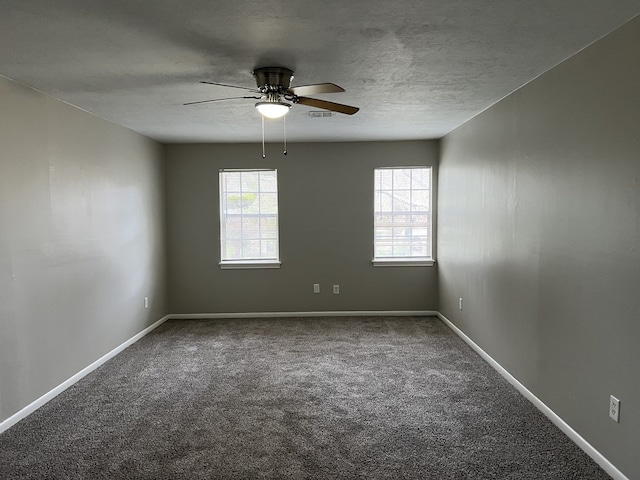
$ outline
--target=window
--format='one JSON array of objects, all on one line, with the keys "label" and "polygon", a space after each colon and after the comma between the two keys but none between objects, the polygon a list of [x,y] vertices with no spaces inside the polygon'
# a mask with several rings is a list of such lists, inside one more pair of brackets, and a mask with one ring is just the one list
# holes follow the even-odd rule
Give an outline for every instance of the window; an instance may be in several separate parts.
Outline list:
[{"label": "window", "polygon": [[431,196],[431,167],[402,167],[400,168],[376,168],[374,174],[374,254],[373,265],[378,266],[417,265],[433,265],[432,253]]},{"label": "window", "polygon": [[277,170],[221,170],[219,175],[220,187],[220,210],[221,268],[278,268],[280,264],[279,256]]}]

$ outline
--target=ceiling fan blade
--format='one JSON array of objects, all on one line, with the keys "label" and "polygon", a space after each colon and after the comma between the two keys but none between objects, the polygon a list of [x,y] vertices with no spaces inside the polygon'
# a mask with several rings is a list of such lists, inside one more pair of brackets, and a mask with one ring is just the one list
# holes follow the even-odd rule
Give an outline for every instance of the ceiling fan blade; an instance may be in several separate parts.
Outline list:
[{"label": "ceiling fan blade", "polygon": [[225,84],[221,83],[205,81],[200,81],[200,83],[204,84],[234,88],[252,92],[257,93],[261,93],[259,89],[232,85]]},{"label": "ceiling fan blade", "polygon": [[323,100],[305,97],[297,97],[295,102],[304,105],[345,114],[352,115],[359,111],[359,108],[351,106],[336,103]]},{"label": "ceiling fan blade", "polygon": [[341,87],[332,83],[320,83],[322,84],[317,84],[298,86],[289,88],[287,92],[300,96],[315,95],[319,94],[328,93],[338,93],[346,91]]},{"label": "ceiling fan blade", "polygon": [[185,103],[182,105],[190,105],[208,103],[220,101],[230,100],[243,99],[260,99],[263,97],[253,96],[243,96],[239,97],[233,97],[214,99],[199,101]]}]

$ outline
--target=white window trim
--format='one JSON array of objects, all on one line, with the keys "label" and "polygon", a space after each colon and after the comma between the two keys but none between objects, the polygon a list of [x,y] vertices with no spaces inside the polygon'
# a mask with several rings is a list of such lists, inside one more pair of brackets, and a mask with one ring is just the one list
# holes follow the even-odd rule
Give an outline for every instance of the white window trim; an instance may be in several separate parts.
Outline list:
[{"label": "white window trim", "polygon": [[267,269],[280,268],[281,261],[277,260],[228,260],[219,262],[220,269]]},{"label": "white window trim", "polygon": [[386,258],[373,259],[372,263],[374,267],[398,267],[402,266],[431,267],[435,265],[435,260],[431,258],[407,258],[405,259],[397,257],[398,258],[392,258],[384,259]]},{"label": "white window trim", "polygon": [[[431,257],[388,257],[372,258],[372,265],[375,267],[406,267],[410,266],[421,267],[433,267],[436,263],[433,253],[434,246],[433,229],[433,167],[429,165],[406,165],[402,166],[375,167],[374,170],[403,168],[428,168],[430,172],[429,203],[430,208],[429,213],[429,222],[431,230],[430,249]],[[375,239],[374,239],[373,247],[375,255]],[[374,189],[375,192],[375,184]]]}]

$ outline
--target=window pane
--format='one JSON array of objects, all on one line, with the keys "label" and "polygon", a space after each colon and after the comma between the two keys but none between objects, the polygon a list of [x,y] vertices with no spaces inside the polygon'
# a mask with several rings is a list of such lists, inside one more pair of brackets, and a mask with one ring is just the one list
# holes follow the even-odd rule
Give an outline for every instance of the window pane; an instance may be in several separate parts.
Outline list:
[{"label": "window pane", "polygon": [[393,194],[393,199],[392,208],[394,212],[401,212],[410,211],[410,204],[411,194],[410,190],[403,191],[405,190],[398,191],[396,190]]},{"label": "window pane", "polygon": [[278,246],[277,239],[272,239],[268,240],[262,240],[262,255],[268,258],[277,255]]},{"label": "window pane", "polygon": [[241,193],[237,192],[238,193],[229,193],[225,196],[224,200],[223,205],[227,213],[234,214],[238,214],[242,212],[244,202]]},{"label": "window pane", "polygon": [[417,169],[412,172],[412,189],[430,189],[430,169]]},{"label": "window pane", "polygon": [[252,239],[259,238],[260,231],[259,226],[259,218],[255,217],[246,217],[246,216],[242,218],[242,239]]},{"label": "window pane", "polygon": [[228,241],[225,246],[226,258],[233,259],[237,259],[242,257],[242,240],[236,241]]},{"label": "window pane", "polygon": [[229,175],[231,176],[226,176],[224,180],[225,184],[225,191],[229,193],[241,192],[240,185],[240,175]]},{"label": "window pane", "polygon": [[273,172],[264,172],[260,177],[260,191],[262,192],[277,193],[277,180],[275,174],[270,174]]},{"label": "window pane", "polygon": [[429,211],[429,190],[414,190],[412,193],[412,206],[411,210],[415,212],[416,211]]},{"label": "window pane", "polygon": [[414,244],[412,248],[411,255],[412,256],[425,257],[427,256],[427,252],[426,245],[424,245]]},{"label": "window pane", "polygon": [[374,258],[431,258],[430,205],[430,191],[431,169],[427,167],[403,167],[401,168],[386,168],[376,169],[374,173]]},{"label": "window pane", "polygon": [[243,206],[242,211],[243,214],[259,214],[261,208],[259,195],[255,193],[244,193],[242,202]]},{"label": "window pane", "polygon": [[277,193],[262,193],[260,197],[260,212],[263,214],[277,214],[278,209],[277,200]]},{"label": "window pane", "polygon": [[392,169],[380,169],[376,171],[379,172],[381,184],[380,187],[381,190],[387,190],[392,189],[393,183],[393,173]]},{"label": "window pane", "polygon": [[396,169],[390,169],[393,173],[393,190],[407,189],[407,190],[411,188],[411,169],[398,168]]},{"label": "window pane", "polygon": [[252,171],[250,172],[239,172],[241,177],[241,185],[242,191],[247,192],[254,192],[259,191],[258,184],[259,186],[259,172]]},{"label": "window pane", "polygon": [[226,222],[225,226],[226,236],[228,240],[241,239],[242,237],[242,225],[241,221],[242,221],[241,217],[232,216],[228,216]]},{"label": "window pane", "polygon": [[242,253],[242,259],[255,259],[260,258],[260,240],[258,239],[247,240],[245,239],[242,243],[243,252]]}]

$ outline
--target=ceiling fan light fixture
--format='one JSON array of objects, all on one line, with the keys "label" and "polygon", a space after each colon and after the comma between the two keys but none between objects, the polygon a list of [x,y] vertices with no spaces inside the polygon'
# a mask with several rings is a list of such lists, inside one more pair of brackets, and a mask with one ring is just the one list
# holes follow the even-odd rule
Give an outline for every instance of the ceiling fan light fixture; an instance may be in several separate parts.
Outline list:
[{"label": "ceiling fan light fixture", "polygon": [[282,117],[288,113],[292,105],[284,102],[271,102],[267,101],[265,102],[259,102],[255,104],[256,109],[258,110],[260,114],[267,118],[274,119]]}]

